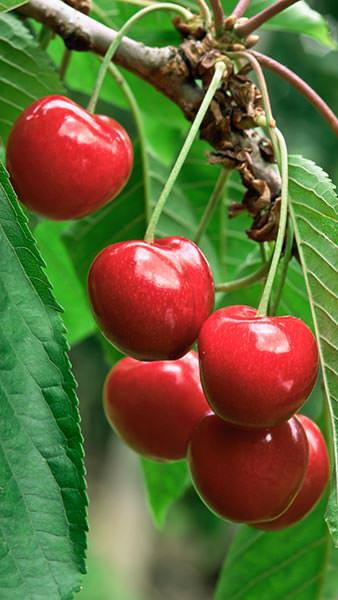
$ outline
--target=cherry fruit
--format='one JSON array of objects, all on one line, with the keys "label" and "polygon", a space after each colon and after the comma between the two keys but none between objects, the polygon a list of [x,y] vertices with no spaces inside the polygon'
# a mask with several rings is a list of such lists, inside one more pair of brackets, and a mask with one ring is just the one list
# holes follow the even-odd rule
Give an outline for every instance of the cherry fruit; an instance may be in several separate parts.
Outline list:
[{"label": "cherry fruit", "polygon": [[168,237],[149,243],[141,241],[130,241],[113,244],[101,251],[94,261],[89,272],[88,285],[91,302],[97,320],[106,337],[123,352],[141,360],[157,360],[176,359],[185,354],[197,338],[200,328],[212,310],[214,298],[213,280],[207,260],[197,246],[188,239],[177,237]]},{"label": "cherry fruit", "polygon": [[315,338],[307,326],[300,320],[292,316],[260,317],[255,309],[245,306],[232,306],[218,310],[209,317],[201,329],[198,340],[202,383],[209,402],[217,414],[228,422],[245,427],[270,427],[285,421],[298,410],[305,401],[314,386],[318,369],[318,352]]},{"label": "cherry fruit", "polygon": [[328,453],[325,441],[320,430],[312,420],[305,416],[301,415],[297,415],[297,419],[301,422],[307,436],[309,447],[309,461],[304,480],[299,492],[289,508],[281,516],[274,520],[257,524],[257,528],[265,530],[279,530],[291,526],[305,517],[314,507],[320,498],[327,484],[329,476],[329,460]]},{"label": "cherry fruit", "polygon": [[219,516],[233,521],[250,523],[269,520],[278,516],[286,510],[295,497],[303,482],[308,462],[308,444],[304,430],[300,422],[295,417],[273,428],[244,430],[228,424],[216,415],[209,414],[199,422],[192,434],[188,452],[188,458],[193,482],[201,498],[209,508]]},{"label": "cherry fruit", "polygon": [[113,367],[107,377],[104,390],[104,405],[107,418],[114,429],[129,446],[142,455],[158,460],[172,460],[185,458],[192,430],[197,423],[210,409],[202,390],[199,375],[198,359],[195,352],[190,352],[177,361],[140,362],[131,358],[124,358]]},{"label": "cherry fruit", "polygon": [[15,123],[9,137],[7,149],[7,165],[15,191],[23,204],[33,211],[49,218],[57,220],[72,219],[82,217],[100,208],[119,193],[127,181],[132,168],[133,158],[133,150],[129,136],[121,125],[109,117],[92,114],[66,97],[60,96],[48,96],[38,100],[24,110]]}]

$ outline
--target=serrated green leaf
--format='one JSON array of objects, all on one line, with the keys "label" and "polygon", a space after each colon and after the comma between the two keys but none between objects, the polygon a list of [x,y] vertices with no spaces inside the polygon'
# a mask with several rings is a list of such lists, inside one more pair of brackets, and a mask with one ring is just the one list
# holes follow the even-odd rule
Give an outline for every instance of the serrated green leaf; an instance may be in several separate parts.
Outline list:
[{"label": "serrated green leaf", "polygon": [[231,547],[222,571],[214,600],[319,600],[325,572],[328,567],[328,552],[330,548],[330,540],[323,516],[326,502],[324,498],[311,514],[299,523],[290,528],[277,532],[263,532],[244,525],[240,526]]},{"label": "serrated green leaf", "polygon": [[325,392],[327,397],[332,429],[335,472],[332,495],[329,504],[327,519],[335,544],[338,545],[338,419],[338,384],[337,361],[338,317],[338,201],[334,186],[326,174],[312,162],[299,156],[290,156],[290,181],[289,192],[291,204],[291,213],[295,231],[295,235],[305,280],[318,344]]},{"label": "serrated green leaf", "polygon": [[0,135],[5,140],[15,120],[24,108],[39,98],[51,94],[58,94],[63,92],[63,87],[56,72],[47,55],[38,45],[36,41],[22,23],[14,15],[3,13],[0,17]]},{"label": "serrated green leaf", "polygon": [[33,599],[66,600],[79,588],[81,576],[85,569],[84,562],[86,543],[86,497],[84,475],[82,442],[74,380],[70,368],[60,309],[54,298],[43,268],[43,262],[38,252],[22,211],[17,203],[5,169],[0,164],[0,244],[1,250],[0,273],[1,320],[0,335],[1,354],[0,375],[0,404],[1,408],[0,429],[0,517],[1,525],[0,548],[1,563],[0,576],[0,597],[13,600]]},{"label": "serrated green leaf", "polygon": [[0,12],[4,12],[12,10],[26,3],[29,0],[0,0]]},{"label": "serrated green leaf", "polygon": [[66,327],[68,340],[70,344],[75,344],[96,331],[97,327],[89,308],[85,292],[80,282],[61,238],[61,233],[65,227],[64,223],[44,221],[35,227],[34,234],[40,251],[46,263],[46,273],[53,286],[53,290],[57,300],[64,310],[63,319]]},{"label": "serrated green leaf", "polygon": [[[311,8],[307,2],[299,1],[295,5],[288,8],[265,24],[263,28],[278,31],[282,31],[306,35],[314,39],[324,45],[330,48],[336,48],[337,44],[330,35],[328,25],[324,17],[319,13]],[[275,0],[253,0],[245,14],[246,17],[251,17],[275,2]],[[232,0],[226,3],[226,9],[228,13],[236,4],[236,0]]]},{"label": "serrated green leaf", "polygon": [[146,459],[141,459],[141,463],[143,470],[149,506],[155,523],[158,527],[162,527],[165,522],[169,508],[176,500],[180,498],[190,483],[190,478],[185,460],[166,463],[160,463]]}]

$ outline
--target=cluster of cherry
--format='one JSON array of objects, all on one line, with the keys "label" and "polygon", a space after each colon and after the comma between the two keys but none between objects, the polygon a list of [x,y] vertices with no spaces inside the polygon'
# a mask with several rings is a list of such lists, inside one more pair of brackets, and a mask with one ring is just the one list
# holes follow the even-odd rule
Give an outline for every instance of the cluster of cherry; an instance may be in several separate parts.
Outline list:
[{"label": "cluster of cherry", "polygon": [[[190,239],[169,237],[151,243],[139,240],[116,243],[102,250],[91,266],[88,281],[89,294],[95,316],[106,337],[128,357],[121,360],[110,371],[105,384],[104,404],[107,417],[113,427],[129,446],[144,456],[163,461],[187,458],[194,484],[204,502],[221,517],[269,530],[283,528],[303,518],[320,498],[329,477],[329,461],[325,442],[318,427],[307,417],[295,414],[308,397],[314,385],[318,369],[318,352],[313,334],[302,321],[291,316],[275,317],[260,316],[255,309],[245,306],[226,307],[213,313],[214,285],[208,262],[198,247]],[[78,218],[92,212],[116,196],[128,179],[133,161],[132,146],[126,131],[112,119],[91,114],[66,98],[51,96],[38,101],[24,111],[13,127],[7,148],[7,164],[13,184],[21,201],[37,213],[56,219]],[[190,349],[198,339],[198,355]]]}]

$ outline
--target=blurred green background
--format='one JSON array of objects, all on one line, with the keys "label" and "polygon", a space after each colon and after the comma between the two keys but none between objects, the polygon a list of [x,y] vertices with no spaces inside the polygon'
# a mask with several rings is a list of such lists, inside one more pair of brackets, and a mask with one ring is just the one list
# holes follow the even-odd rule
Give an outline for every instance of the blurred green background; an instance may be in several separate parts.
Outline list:
[{"label": "blurred green background", "polygon": [[[212,597],[219,571],[236,528],[215,518],[203,505],[191,489],[170,510],[167,520],[161,532],[154,526],[147,505],[140,465],[137,457],[120,443],[108,427],[101,408],[101,390],[109,365],[97,336],[93,336],[72,348],[71,357],[78,382],[82,425],[85,441],[90,505],[89,510],[90,531],[89,540],[89,571],[84,581],[84,589],[79,595],[80,600],[207,600]],[[290,152],[301,154],[313,160],[331,175],[334,181],[338,180],[338,148],[337,139],[323,120],[305,100],[285,82],[273,74],[267,73],[274,113],[286,137]],[[320,93],[337,114],[338,110],[338,53],[327,49],[307,37],[283,33],[264,32],[258,49],[292,68]],[[170,163],[178,150],[186,125],[183,120],[181,131],[171,127],[171,119],[167,116],[162,142],[154,132],[154,139],[148,141],[151,146],[161,143],[161,158]],[[333,38],[338,40],[338,4],[336,0],[322,0],[308,3],[328,18]],[[147,125],[147,132],[151,131],[151,113]],[[172,107],[176,120],[177,111]]]}]

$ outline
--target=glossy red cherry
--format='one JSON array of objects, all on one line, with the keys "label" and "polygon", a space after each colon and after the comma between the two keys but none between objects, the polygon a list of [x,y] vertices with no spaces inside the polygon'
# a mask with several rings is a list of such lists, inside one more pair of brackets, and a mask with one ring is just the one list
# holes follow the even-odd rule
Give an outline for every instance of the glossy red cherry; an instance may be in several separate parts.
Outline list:
[{"label": "glossy red cherry", "polygon": [[195,352],[190,352],[177,361],[140,362],[131,358],[124,358],[115,365],[107,376],[104,393],[104,404],[106,415],[113,428],[129,446],[142,455],[158,460],[172,460],[185,458],[192,430],[197,423],[210,409],[202,390],[199,375],[198,359]]},{"label": "glossy red cherry", "polygon": [[308,465],[303,483],[295,499],[285,513],[276,519],[265,523],[260,523],[255,527],[265,530],[279,530],[291,526],[306,516],[313,508],[320,498],[327,484],[329,476],[329,460],[328,453],[325,441],[320,430],[312,420],[302,415],[297,415],[297,419],[301,422],[307,437],[309,446],[309,460]]},{"label": "glossy red cherry", "polygon": [[255,309],[245,306],[231,306],[217,311],[209,317],[202,327],[198,340],[202,383],[209,402],[216,413],[230,423],[246,427],[266,427],[273,426],[287,419],[296,412],[305,401],[313,388],[318,370],[318,353],[315,338],[304,322],[292,316],[258,317]]},{"label": "glossy red cherry", "polygon": [[187,352],[197,337],[201,326],[212,310],[214,297],[213,281],[207,260],[197,246],[188,239],[177,237],[168,237],[149,243],[141,241],[132,241],[117,243],[107,247],[96,257],[90,269],[88,281],[89,293],[94,312],[101,328],[108,339],[123,352],[141,360],[162,360],[179,358]]},{"label": "glossy red cherry", "polygon": [[24,110],[15,123],[9,137],[7,149],[7,167],[11,176],[12,183],[19,198],[29,209],[49,218],[58,220],[78,218],[95,211],[117,195],[126,183],[132,169],[133,155],[132,145],[129,136],[122,126],[111,118],[92,114],[66,97],[60,96],[48,96],[38,100]]},{"label": "glossy red cherry", "polygon": [[202,499],[211,510],[221,517],[237,522],[249,522],[265,521],[278,516],[286,510],[296,495],[303,481],[308,461],[308,443],[302,426],[298,420],[293,418],[274,428],[244,430],[228,424],[217,416],[212,414],[202,419],[196,427],[192,435],[188,453],[189,464],[194,485]]}]

